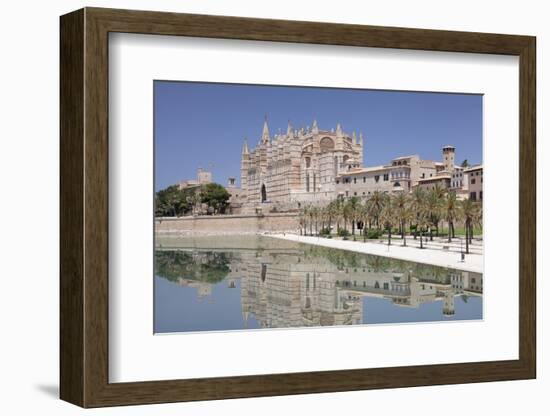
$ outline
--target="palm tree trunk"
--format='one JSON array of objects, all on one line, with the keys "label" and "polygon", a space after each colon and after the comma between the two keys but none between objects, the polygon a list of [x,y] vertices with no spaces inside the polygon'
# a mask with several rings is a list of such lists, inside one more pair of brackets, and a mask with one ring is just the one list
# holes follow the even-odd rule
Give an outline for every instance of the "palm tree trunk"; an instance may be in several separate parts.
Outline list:
[{"label": "palm tree trunk", "polygon": [[420,232],[420,248],[423,249],[423,229],[421,229]]},{"label": "palm tree trunk", "polygon": [[391,245],[391,227],[392,226],[388,227],[388,246]]},{"label": "palm tree trunk", "polygon": [[469,254],[469,225],[467,221],[466,224],[465,228],[466,238],[466,254]]},{"label": "palm tree trunk", "polygon": [[448,243],[451,243],[451,239],[452,233],[451,234],[452,225],[452,221],[449,221],[448,224]]}]

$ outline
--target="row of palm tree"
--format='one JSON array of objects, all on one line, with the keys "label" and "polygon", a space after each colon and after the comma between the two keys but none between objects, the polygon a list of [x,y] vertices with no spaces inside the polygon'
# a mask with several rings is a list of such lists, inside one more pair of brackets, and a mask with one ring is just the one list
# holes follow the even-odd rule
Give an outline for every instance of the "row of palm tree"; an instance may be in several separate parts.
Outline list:
[{"label": "row of palm tree", "polygon": [[448,225],[448,243],[455,237],[455,224],[463,223],[465,231],[466,253],[469,253],[469,246],[472,242],[474,227],[481,227],[482,217],[481,203],[469,199],[459,200],[455,192],[436,186],[428,191],[417,186],[411,193],[400,192],[391,195],[376,190],[370,197],[363,201],[355,196],[345,200],[341,198],[334,200],[327,204],[312,204],[305,206],[301,209],[299,218],[301,234],[317,235],[321,232],[329,235],[333,230],[349,232],[351,227],[351,235],[355,236],[358,229],[365,242],[369,231],[373,229],[387,233],[388,245],[392,244],[392,231],[396,228],[405,246],[407,242],[407,225],[414,238],[420,237],[420,247],[424,248],[423,240],[429,238],[432,242],[434,233],[439,236],[440,227],[443,221]]}]

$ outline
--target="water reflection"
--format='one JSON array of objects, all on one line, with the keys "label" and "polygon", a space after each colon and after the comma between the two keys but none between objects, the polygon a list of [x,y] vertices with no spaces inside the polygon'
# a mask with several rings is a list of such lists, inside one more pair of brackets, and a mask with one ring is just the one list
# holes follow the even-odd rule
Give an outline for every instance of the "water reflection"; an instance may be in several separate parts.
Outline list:
[{"label": "water reflection", "polygon": [[155,332],[222,330],[250,328],[277,328],[433,321],[459,319],[482,319],[482,275],[474,273],[314,246],[261,237],[229,237],[215,237],[166,239],[159,241],[155,254]]}]

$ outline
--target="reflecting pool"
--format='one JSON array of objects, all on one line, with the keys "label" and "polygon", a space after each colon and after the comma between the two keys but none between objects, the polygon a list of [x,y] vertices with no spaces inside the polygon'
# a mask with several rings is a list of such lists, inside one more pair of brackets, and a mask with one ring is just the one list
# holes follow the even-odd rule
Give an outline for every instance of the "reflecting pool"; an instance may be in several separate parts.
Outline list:
[{"label": "reflecting pool", "polygon": [[287,328],[371,324],[379,324],[482,319],[482,304],[483,280],[481,274],[374,256],[342,250],[292,242],[263,236],[218,236],[214,237],[157,237],[155,256],[154,333],[272,328]]}]

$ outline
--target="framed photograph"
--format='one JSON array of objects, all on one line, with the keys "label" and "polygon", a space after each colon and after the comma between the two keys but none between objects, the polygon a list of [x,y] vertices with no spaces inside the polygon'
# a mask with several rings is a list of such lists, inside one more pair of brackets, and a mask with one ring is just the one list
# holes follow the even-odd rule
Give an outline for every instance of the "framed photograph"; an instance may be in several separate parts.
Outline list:
[{"label": "framed photograph", "polygon": [[536,258],[535,37],[91,8],[61,16],[61,199],[60,346],[61,398],[83,407],[93,407],[524,379],[536,378]]}]

